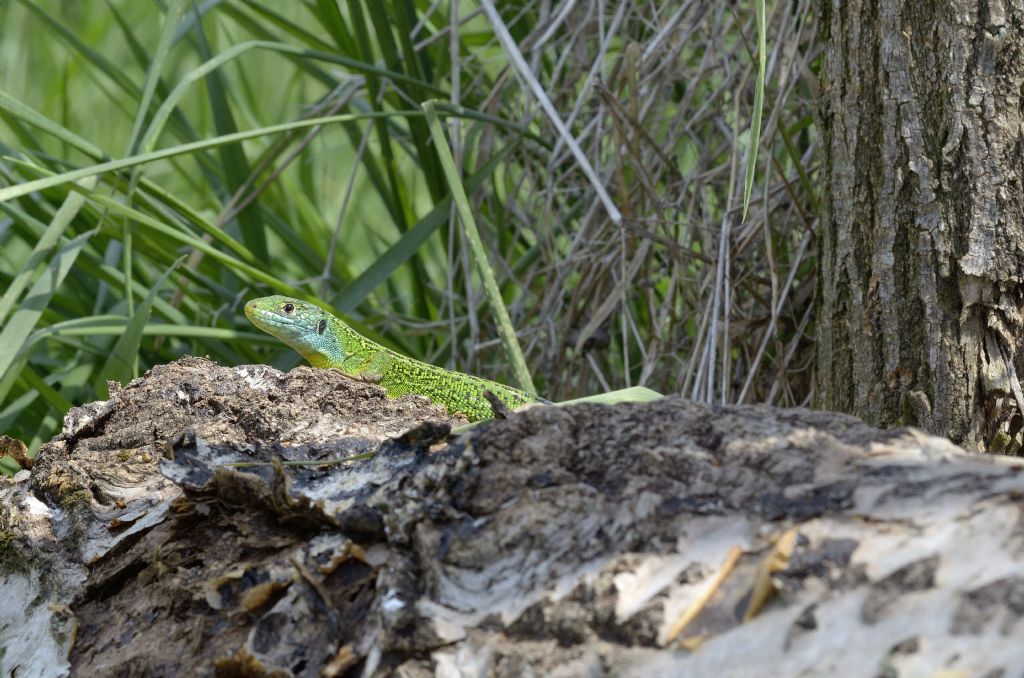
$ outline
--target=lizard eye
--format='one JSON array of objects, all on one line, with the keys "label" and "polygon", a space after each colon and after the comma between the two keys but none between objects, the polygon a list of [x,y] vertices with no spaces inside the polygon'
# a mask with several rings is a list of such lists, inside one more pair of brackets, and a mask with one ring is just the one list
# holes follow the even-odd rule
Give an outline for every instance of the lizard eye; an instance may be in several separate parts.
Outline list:
[{"label": "lizard eye", "polygon": [[294,310],[294,305],[290,303],[286,303],[283,307],[283,311],[287,314],[291,314]]}]

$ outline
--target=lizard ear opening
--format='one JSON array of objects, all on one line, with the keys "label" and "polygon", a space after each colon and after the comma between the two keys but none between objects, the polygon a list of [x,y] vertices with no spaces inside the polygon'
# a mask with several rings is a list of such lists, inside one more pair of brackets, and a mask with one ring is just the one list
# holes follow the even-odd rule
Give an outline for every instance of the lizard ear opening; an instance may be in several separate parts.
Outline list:
[{"label": "lizard ear opening", "polygon": [[317,328],[317,332],[319,335],[323,335],[326,329],[327,323],[327,319],[321,319],[319,323]]}]

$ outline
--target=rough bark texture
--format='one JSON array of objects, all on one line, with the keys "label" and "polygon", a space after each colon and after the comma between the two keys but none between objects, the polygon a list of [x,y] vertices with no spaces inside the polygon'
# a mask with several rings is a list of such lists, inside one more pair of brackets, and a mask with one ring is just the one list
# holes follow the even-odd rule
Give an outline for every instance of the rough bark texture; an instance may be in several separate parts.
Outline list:
[{"label": "rough bark texture", "polygon": [[[900,675],[1011,675],[1024,664],[1023,464],[1013,459],[967,455],[948,442],[910,429],[882,432],[846,415],[762,407],[709,408],[676,398],[645,404],[535,408],[448,439],[451,422],[421,398],[386,400],[380,387],[350,381],[334,371],[299,368],[286,375],[266,367],[221,368],[203,360],[183,359],[113,392],[110,401],[72,410],[61,436],[45,446],[32,475],[0,482],[0,644],[4,676],[243,675],[303,676]],[[374,458],[326,467],[285,466],[272,460],[336,458],[376,448]]]},{"label": "rough bark texture", "polygon": [[1012,367],[1021,330],[1021,281],[1024,274],[1024,134],[1021,127],[1024,78],[1024,3],[1019,0],[820,0],[824,48],[821,76],[821,123],[825,144],[822,184],[825,196],[820,245],[817,386],[817,404],[826,409],[851,412],[878,426],[912,424],[962,443],[970,449],[1019,450],[1020,415],[1012,395]]}]

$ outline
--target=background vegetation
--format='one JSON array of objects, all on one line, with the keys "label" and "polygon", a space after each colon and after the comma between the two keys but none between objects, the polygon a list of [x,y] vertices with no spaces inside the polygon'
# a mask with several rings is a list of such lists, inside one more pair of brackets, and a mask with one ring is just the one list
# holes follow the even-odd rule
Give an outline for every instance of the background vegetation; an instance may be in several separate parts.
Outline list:
[{"label": "background vegetation", "polygon": [[[250,326],[240,311],[245,300],[272,292],[322,300],[370,336],[423,360],[514,382],[459,222],[421,104],[436,99],[459,173],[538,390],[559,399],[638,384],[714,402],[807,403],[811,386],[815,208],[813,99],[817,56],[809,0],[769,4],[765,104],[750,212],[742,218],[744,166],[749,156],[758,60],[755,1],[600,0],[498,2],[496,17],[466,0],[262,1],[13,0],[0,7],[0,430],[36,447],[56,432],[66,409],[107,395],[107,379],[125,382],[151,366],[187,354],[207,355],[224,364],[267,362],[287,369],[299,359]],[[556,111],[580,146],[574,155],[543,107]],[[518,68],[498,39],[506,29],[524,58]]]}]

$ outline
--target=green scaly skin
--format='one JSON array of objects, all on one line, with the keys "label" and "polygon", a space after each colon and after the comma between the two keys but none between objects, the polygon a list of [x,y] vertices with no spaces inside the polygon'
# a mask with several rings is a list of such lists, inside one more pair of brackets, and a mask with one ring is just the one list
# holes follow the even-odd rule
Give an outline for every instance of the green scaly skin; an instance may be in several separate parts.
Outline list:
[{"label": "green scaly skin", "polygon": [[280,340],[298,352],[314,367],[338,369],[347,376],[379,384],[385,388],[388,396],[392,398],[408,394],[419,394],[444,407],[452,414],[461,414],[473,422],[493,417],[491,406],[482,394],[489,390],[511,410],[530,403],[550,402],[517,389],[471,375],[447,370],[401,355],[362,336],[345,323],[314,304],[279,295],[250,300],[245,306],[245,315],[258,328]]}]

